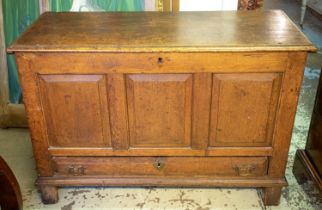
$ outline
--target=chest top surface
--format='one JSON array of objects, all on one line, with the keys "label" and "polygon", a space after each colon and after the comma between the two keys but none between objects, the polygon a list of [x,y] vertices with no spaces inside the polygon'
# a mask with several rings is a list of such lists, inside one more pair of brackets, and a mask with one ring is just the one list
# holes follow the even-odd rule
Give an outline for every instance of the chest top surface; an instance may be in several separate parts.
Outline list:
[{"label": "chest top surface", "polygon": [[267,11],[250,11],[244,12],[240,11],[212,12],[192,12],[170,13],[146,12],[124,13],[56,13],[48,12],[44,14],[24,33],[14,43],[7,51],[12,52],[18,51],[45,52],[231,52],[254,51],[315,51],[316,49],[305,36],[282,11],[274,10]]}]

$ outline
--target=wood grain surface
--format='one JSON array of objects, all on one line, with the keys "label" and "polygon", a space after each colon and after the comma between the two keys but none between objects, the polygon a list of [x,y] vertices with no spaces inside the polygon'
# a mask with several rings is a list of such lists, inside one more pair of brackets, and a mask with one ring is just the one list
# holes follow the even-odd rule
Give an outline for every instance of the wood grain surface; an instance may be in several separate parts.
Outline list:
[{"label": "wood grain surface", "polygon": [[192,12],[170,13],[144,12],[128,13],[45,13],[7,50],[12,51],[84,51],[118,52],[189,51],[227,51],[231,52],[242,51],[315,51],[316,49],[303,34],[282,11],[272,10],[268,11]]}]

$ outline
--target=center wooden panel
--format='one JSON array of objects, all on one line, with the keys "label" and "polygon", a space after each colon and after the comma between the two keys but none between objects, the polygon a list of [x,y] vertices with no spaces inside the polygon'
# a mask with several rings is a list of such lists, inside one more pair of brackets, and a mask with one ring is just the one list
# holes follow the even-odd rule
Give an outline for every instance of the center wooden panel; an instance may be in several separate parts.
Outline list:
[{"label": "center wooden panel", "polygon": [[131,74],[127,76],[126,82],[130,136],[130,147],[186,147],[191,145],[191,123],[192,101],[192,74]]},{"label": "center wooden panel", "polygon": [[101,75],[40,75],[40,88],[42,104],[48,128],[47,132],[50,146],[59,147],[110,147],[111,141],[108,117],[107,93],[106,80],[105,76]]},{"label": "center wooden panel", "polygon": [[210,146],[270,146],[273,133],[275,116],[280,92],[281,78],[281,74],[277,73],[246,73],[244,74],[214,74],[213,77],[212,103],[211,112],[210,139]]}]

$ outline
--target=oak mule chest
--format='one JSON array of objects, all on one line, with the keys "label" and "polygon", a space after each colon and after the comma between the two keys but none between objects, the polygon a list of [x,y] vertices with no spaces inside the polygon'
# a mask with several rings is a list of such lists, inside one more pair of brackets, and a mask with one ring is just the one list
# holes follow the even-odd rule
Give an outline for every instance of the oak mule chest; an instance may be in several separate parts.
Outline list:
[{"label": "oak mule chest", "polygon": [[25,105],[28,117],[38,174],[37,183],[44,203],[54,203],[58,201],[57,186],[123,186],[258,187],[263,188],[263,198],[266,205],[278,205],[282,187],[287,184],[284,175],[299,92],[307,52],[317,50],[281,11],[242,12],[126,13],[45,13],[7,50],[16,54]]}]

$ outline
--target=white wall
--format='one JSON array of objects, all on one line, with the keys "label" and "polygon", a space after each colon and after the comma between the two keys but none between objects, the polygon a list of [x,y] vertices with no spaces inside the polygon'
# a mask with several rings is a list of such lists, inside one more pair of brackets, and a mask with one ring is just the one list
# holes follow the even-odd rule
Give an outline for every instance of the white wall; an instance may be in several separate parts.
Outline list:
[{"label": "white wall", "polygon": [[155,7],[156,7],[155,4],[156,4],[155,0],[144,0],[145,11],[155,11],[156,10]]},{"label": "white wall", "polygon": [[237,10],[238,2],[238,0],[180,0],[180,11],[207,11],[226,10]]}]

